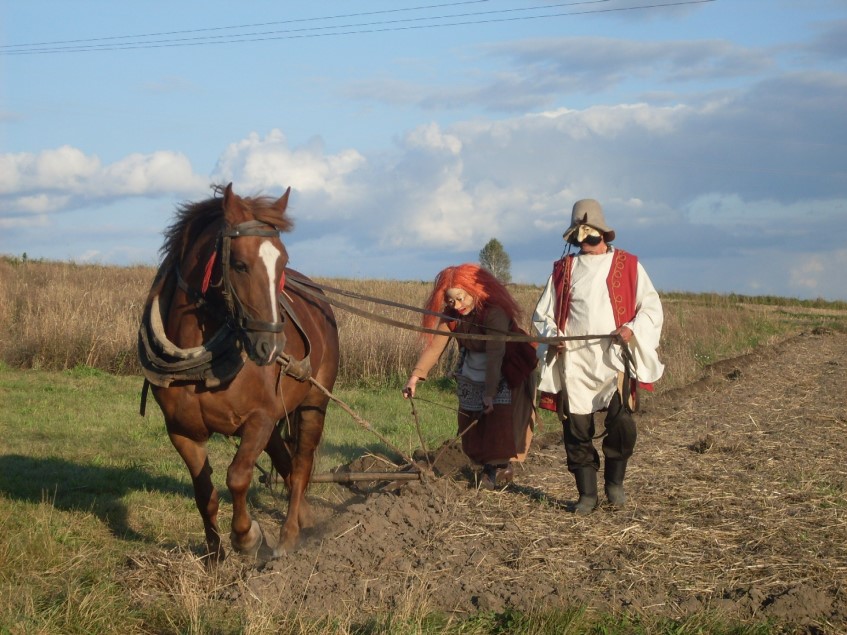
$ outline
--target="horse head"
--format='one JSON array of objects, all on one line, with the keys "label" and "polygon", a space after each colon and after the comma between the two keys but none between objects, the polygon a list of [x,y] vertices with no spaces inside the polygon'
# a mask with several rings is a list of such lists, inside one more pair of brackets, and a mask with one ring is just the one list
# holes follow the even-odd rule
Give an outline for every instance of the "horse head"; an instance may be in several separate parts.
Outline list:
[{"label": "horse head", "polygon": [[284,286],[284,270],[288,262],[288,254],[279,236],[280,231],[289,231],[293,224],[286,214],[290,188],[277,200],[245,198],[233,194],[231,182],[224,190],[222,204],[224,222],[219,238],[222,274],[222,292],[232,324],[241,338],[249,357],[260,366],[272,364],[284,348],[284,317],[280,310],[277,295]]}]

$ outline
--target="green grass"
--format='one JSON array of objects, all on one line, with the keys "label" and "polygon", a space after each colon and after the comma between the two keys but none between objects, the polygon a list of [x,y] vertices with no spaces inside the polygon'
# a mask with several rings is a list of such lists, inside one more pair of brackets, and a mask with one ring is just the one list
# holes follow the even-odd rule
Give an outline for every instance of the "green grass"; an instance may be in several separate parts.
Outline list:
[{"label": "green grass", "polygon": [[[0,633],[219,632],[241,632],[240,621],[214,604],[198,616],[196,607],[148,606],[143,611],[129,602],[117,572],[124,569],[127,553],[159,549],[189,548],[198,552],[203,543],[202,526],[194,504],[188,473],[165,433],[163,418],[154,401],[148,400],[147,417],[139,416],[141,378],[111,375],[85,366],[62,372],[22,371],[0,365],[0,540],[0,595],[11,599],[0,608]],[[420,444],[409,402],[402,398],[399,386],[368,391],[339,389],[337,395],[403,452],[409,453]],[[361,427],[337,406],[331,403],[317,469],[322,472],[368,452],[392,455],[376,437]],[[455,414],[449,409],[452,395],[436,388],[421,391],[447,407],[418,403],[419,419],[426,442],[435,445],[455,434]],[[234,442],[216,435],[208,444],[215,481],[222,494],[222,516],[228,513],[229,496],[224,483],[226,468],[235,450]],[[250,500],[267,501],[265,489],[255,481]]]},{"label": "green grass", "polygon": [[[621,616],[587,615],[581,608],[533,613],[483,613],[461,620],[440,614],[375,616],[355,625],[335,616],[308,622],[286,607],[235,605],[219,598],[217,583],[194,558],[204,544],[201,522],[194,505],[188,474],[165,434],[163,419],[154,402],[148,402],[148,416],[138,415],[141,380],[81,367],[62,372],[22,371],[0,365],[0,590],[0,634],[35,633],[259,633],[454,634],[664,633],[673,634],[714,633],[763,634],[771,632],[763,627],[724,626],[716,617],[703,616],[681,622],[642,624]],[[398,385],[373,389],[339,388],[337,395],[406,454],[420,445],[410,402],[403,399]],[[382,444],[335,405],[331,405],[318,467],[320,472],[368,452],[390,454]],[[419,386],[416,403],[421,431],[430,450],[455,434],[455,399],[448,381],[432,381]],[[157,587],[143,603],[129,592],[134,558],[163,558],[169,554]],[[216,484],[222,491],[222,522],[226,522],[228,497],[222,482],[235,446],[219,436],[209,444]],[[250,500],[266,500],[262,486],[255,484]]]},{"label": "green grass", "polygon": [[[333,393],[383,436],[388,438],[394,446],[408,456],[421,444],[410,402],[402,397],[401,391],[402,385],[398,383],[393,386],[366,389],[341,387]],[[319,469],[327,469],[368,452],[384,454],[395,460],[400,459],[382,443],[377,436],[368,432],[335,404],[330,404],[322,446],[319,453]],[[420,431],[425,444],[431,448],[456,434],[456,412],[455,397],[450,391],[438,386],[420,388],[415,403]]]}]

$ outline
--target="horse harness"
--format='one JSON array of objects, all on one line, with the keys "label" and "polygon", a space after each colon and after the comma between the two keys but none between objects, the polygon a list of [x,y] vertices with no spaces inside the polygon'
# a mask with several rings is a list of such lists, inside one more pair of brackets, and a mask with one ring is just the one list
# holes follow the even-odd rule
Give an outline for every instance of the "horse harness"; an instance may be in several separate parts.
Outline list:
[{"label": "horse harness", "polygon": [[[283,332],[286,315],[290,317],[305,345],[304,359],[298,360],[284,352],[278,355],[276,361],[280,366],[278,389],[284,375],[290,376],[298,381],[306,381],[311,375],[311,343],[288,297],[281,287],[284,282],[284,273],[277,296],[281,317],[281,321],[269,322],[254,319],[245,308],[231,283],[230,272],[231,240],[244,236],[276,237],[279,233],[276,228],[263,221],[254,220],[223,228],[215,241],[215,247],[208,262],[202,288],[199,292],[191,288],[181,275],[178,265],[168,272],[162,267],[157,274],[156,281],[162,280],[159,291],[148,300],[143,314],[138,337],[138,351],[143,373],[145,377],[141,395],[140,415],[145,415],[147,394],[151,383],[161,387],[169,387],[174,381],[202,382],[206,388],[215,388],[232,380],[242,368],[246,359],[243,340],[247,331]],[[177,286],[184,291],[195,305],[217,312],[223,320],[222,326],[201,346],[182,350],[170,341],[165,334],[163,318],[167,313]],[[225,311],[221,311],[207,301],[205,294],[209,286],[220,286],[225,305]],[[221,260],[221,281],[212,285],[210,279],[215,259],[220,252]],[[161,295],[166,297],[167,306],[161,304]]]}]

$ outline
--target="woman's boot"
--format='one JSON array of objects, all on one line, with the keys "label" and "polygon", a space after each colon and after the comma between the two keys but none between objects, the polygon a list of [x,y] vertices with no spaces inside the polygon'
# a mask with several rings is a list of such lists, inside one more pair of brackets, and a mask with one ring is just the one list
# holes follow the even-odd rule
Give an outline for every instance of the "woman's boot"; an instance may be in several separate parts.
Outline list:
[{"label": "woman's boot", "polygon": [[597,471],[593,468],[579,468],[573,471],[575,477],[579,498],[574,508],[574,513],[580,515],[586,515],[592,513],[597,506],[598,502],[597,483]]},{"label": "woman's boot", "polygon": [[496,474],[497,470],[495,466],[490,464],[485,464],[479,475],[479,489],[494,490],[496,486]]},{"label": "woman's boot", "polygon": [[514,474],[511,463],[496,466],[496,470],[495,483],[497,487],[502,487],[512,482]]},{"label": "woman's boot", "polygon": [[604,488],[609,503],[616,507],[623,507],[626,502],[626,496],[623,485],[627,462],[626,460],[606,460],[604,472],[605,480]]}]

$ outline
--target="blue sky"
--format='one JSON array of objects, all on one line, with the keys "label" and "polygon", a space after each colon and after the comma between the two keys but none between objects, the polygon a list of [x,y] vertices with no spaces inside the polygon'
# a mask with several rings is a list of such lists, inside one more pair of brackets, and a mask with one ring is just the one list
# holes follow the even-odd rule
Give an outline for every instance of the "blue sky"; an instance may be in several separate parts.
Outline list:
[{"label": "blue sky", "polygon": [[847,3],[842,0],[601,0],[564,3],[539,0],[273,2],[58,0],[0,0],[0,254],[107,264],[156,264],[163,233],[179,203],[208,197],[211,184],[231,182],[240,195],[279,194],[290,185],[295,230],[284,236],[294,267],[313,276],[429,280],[444,266],[475,260],[489,238],[500,239],[511,258],[514,281],[543,284],[564,247],[561,237],[575,199],[600,199],[621,248],[638,254],[658,289],[847,300]]}]

